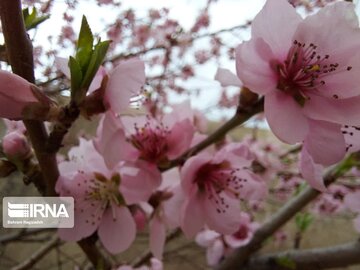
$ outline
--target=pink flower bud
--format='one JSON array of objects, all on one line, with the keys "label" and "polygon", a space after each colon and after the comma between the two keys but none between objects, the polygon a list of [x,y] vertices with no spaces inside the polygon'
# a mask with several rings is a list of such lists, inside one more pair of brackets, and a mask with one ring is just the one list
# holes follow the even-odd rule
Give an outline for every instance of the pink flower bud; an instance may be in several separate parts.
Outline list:
[{"label": "pink flower bud", "polygon": [[31,84],[27,81],[19,76],[6,71],[0,71],[0,117],[5,118],[16,120],[22,118],[22,112],[25,106],[30,103],[38,102],[37,98],[35,97],[31,88]]},{"label": "pink flower bud", "polygon": [[29,155],[30,151],[30,147],[26,138],[22,133],[15,131],[9,133],[4,136],[2,142],[3,152],[11,159],[24,159]]}]

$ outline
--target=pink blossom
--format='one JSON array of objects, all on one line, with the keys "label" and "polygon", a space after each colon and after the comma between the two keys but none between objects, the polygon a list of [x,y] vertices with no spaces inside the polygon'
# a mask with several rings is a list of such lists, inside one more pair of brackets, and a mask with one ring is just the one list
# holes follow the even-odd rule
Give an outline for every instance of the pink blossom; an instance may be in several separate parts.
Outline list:
[{"label": "pink blossom", "polygon": [[255,175],[246,168],[252,163],[244,153],[247,153],[245,146],[240,144],[230,144],[220,150],[213,156],[207,153],[203,153],[188,159],[181,170],[182,187],[184,191],[185,201],[182,208],[181,215],[181,227],[187,237],[192,237],[203,228],[205,224],[212,230],[224,234],[230,234],[235,233],[241,220],[239,198],[249,200],[257,200],[262,199],[266,192],[264,183]]},{"label": "pink blossom", "polygon": [[159,176],[155,176],[143,162],[120,162],[112,167],[107,167],[103,159],[94,147],[92,142],[81,139],[78,147],[73,147],[69,153],[70,161],[65,161],[59,164],[61,174],[58,180],[56,187],[57,192],[62,196],[72,196],[75,200],[75,226],[71,229],[59,229],[59,235],[63,240],[72,241],[77,241],[92,234],[97,231],[100,240],[108,251],[112,253],[120,252],[126,250],[135,239],[136,231],[136,225],[127,205],[138,203],[147,200],[154,189],[160,184],[159,180]]},{"label": "pink blossom", "polygon": [[[96,141],[96,147],[99,149],[107,149],[110,155],[125,159],[132,160],[141,159],[153,164],[160,164],[165,163],[183,153],[189,146],[193,137],[194,128],[190,120],[186,118],[176,121],[177,117],[175,112],[171,114],[166,115],[158,120],[149,116],[129,117],[121,117],[121,123],[117,117],[109,111],[104,117],[101,124],[98,129],[98,138]],[[123,150],[119,153],[119,149]]]},{"label": "pink blossom", "polygon": [[233,248],[237,248],[246,245],[252,239],[255,232],[259,227],[259,224],[256,222],[252,222],[251,219],[250,215],[244,212],[241,213],[241,218],[240,223],[236,232],[230,235],[226,235],[224,236],[224,240],[229,247]]},{"label": "pink blossom", "polygon": [[[272,130],[278,138],[287,143],[305,142],[304,146],[316,164],[331,165],[341,160],[345,153],[345,142],[341,135],[341,124],[357,125],[360,121],[360,109],[358,105],[360,100],[360,77],[356,75],[360,68],[360,32],[357,18],[354,12],[354,5],[346,2],[340,2],[327,6],[314,15],[302,19],[288,2],[284,0],[268,0],[263,8],[252,23],[252,39],[239,45],[236,51],[237,71],[238,75],[246,87],[257,93],[265,96],[265,116]],[[273,29],[282,29],[279,32]]]},{"label": "pink blossom", "polygon": [[24,118],[22,114],[25,107],[30,104],[38,102],[38,100],[35,96],[31,88],[31,84],[27,81],[21,77],[15,74],[5,71],[0,70],[0,117],[15,120]]}]

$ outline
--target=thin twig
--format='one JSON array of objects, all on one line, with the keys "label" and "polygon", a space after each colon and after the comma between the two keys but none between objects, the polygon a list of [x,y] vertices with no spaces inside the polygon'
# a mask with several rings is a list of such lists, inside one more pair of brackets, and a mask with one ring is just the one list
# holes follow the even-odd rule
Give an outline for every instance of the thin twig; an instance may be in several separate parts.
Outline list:
[{"label": "thin twig", "polygon": [[59,241],[57,234],[55,234],[49,241],[36,252],[27,259],[27,260],[20,264],[12,268],[12,270],[23,270],[30,269],[48,253],[56,246],[60,243],[60,239]]}]

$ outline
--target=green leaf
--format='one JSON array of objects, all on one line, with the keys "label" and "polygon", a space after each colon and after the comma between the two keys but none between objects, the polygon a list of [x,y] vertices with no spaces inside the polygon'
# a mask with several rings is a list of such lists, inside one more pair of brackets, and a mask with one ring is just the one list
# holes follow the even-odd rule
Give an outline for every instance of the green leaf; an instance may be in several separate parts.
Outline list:
[{"label": "green leaf", "polygon": [[84,77],[82,84],[82,88],[87,89],[88,89],[97,71],[102,63],[104,59],[110,44],[110,41],[105,41],[101,42],[99,41],[97,45],[95,47],[93,52]]},{"label": "green leaf", "polygon": [[23,14],[26,30],[29,30],[35,28],[40,24],[46,20],[50,17],[50,15],[40,16],[38,18],[37,13],[37,12],[35,8],[33,8],[31,13],[29,13],[29,9],[27,8],[25,9],[23,9]]},{"label": "green leaf", "polygon": [[308,185],[306,182],[304,182],[302,183],[296,187],[295,191],[293,196],[296,196],[302,192]]},{"label": "green leaf", "polygon": [[308,213],[298,213],[295,218],[295,222],[299,231],[302,232],[306,231],[306,230],[309,226],[312,223],[313,219],[312,215]]},{"label": "green leaf", "polygon": [[289,269],[294,270],[296,269],[296,264],[290,257],[286,256],[282,256],[282,257],[275,258],[277,259],[275,260],[277,264],[284,267]]},{"label": "green leaf", "polygon": [[92,56],[94,38],[86,18],[87,17],[83,16],[77,45],[75,58],[79,63],[83,74],[85,74],[87,67]]},{"label": "green leaf", "polygon": [[357,152],[355,153],[351,153],[353,154],[349,155],[339,163],[338,163],[334,169],[334,177],[339,177],[343,175],[351,169],[351,168],[359,165],[359,162],[360,158],[358,153]]},{"label": "green leaf", "polygon": [[70,56],[68,65],[69,65],[71,77],[71,99],[76,102],[81,102],[81,97],[84,95],[80,92],[82,92],[81,85],[83,78],[81,68],[77,60],[74,58]]}]

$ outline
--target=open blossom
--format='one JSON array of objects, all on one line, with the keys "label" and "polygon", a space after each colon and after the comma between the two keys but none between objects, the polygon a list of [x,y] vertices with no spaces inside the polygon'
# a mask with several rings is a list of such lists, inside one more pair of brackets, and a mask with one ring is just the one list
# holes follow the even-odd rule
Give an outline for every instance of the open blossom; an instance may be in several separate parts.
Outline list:
[{"label": "open blossom", "polygon": [[[89,88],[88,93],[90,93],[98,89],[101,85],[104,75],[108,76],[108,78],[105,89],[103,102],[106,108],[110,108],[115,114],[123,113],[130,106],[130,98],[139,94],[142,86],[145,82],[145,69],[144,62],[138,59],[130,59],[119,63],[108,75],[103,67],[100,67],[93,80]],[[66,77],[70,78],[70,71],[67,65],[67,59],[58,57],[56,59],[56,63],[59,69],[63,72]]]},{"label": "open blossom", "polygon": [[17,75],[9,72],[0,70],[0,117],[14,120],[18,120],[23,118],[22,112],[27,105],[38,102],[38,100],[35,96],[31,88],[31,84],[29,82]]},{"label": "open blossom", "polygon": [[342,159],[345,153],[345,141],[341,133],[341,124],[357,125],[360,121],[360,77],[356,75],[360,69],[360,32],[353,4],[345,2],[339,2],[325,7],[315,14],[302,19],[292,6],[285,0],[268,0],[264,7],[254,20],[252,24],[252,39],[239,45],[236,51],[237,73],[246,87],[255,92],[265,96],[265,116],[273,132],[284,142],[293,143],[305,141],[304,146],[315,164],[319,164],[327,166],[335,163]]},{"label": "open blossom", "polygon": [[241,219],[239,198],[249,200],[260,200],[265,194],[266,190],[263,181],[246,168],[250,166],[252,160],[247,158],[248,150],[244,145],[238,144],[231,144],[224,147],[213,156],[207,153],[203,153],[193,157],[186,161],[181,171],[181,184],[184,192],[185,200],[181,210],[181,227],[187,237],[192,237],[203,228],[205,224],[212,230],[224,234],[231,234],[237,231],[239,223]]},{"label": "open blossom", "polygon": [[100,240],[108,251],[112,253],[121,252],[128,248],[135,238],[136,232],[136,224],[127,206],[131,204],[135,204],[148,199],[153,191],[160,183],[158,173],[152,171],[143,162],[120,162],[112,167],[107,167],[102,157],[95,149],[92,142],[81,139],[79,147],[74,147],[69,153],[70,161],[65,161],[59,164],[60,174],[56,187],[56,191],[62,196],[72,196],[75,200],[75,223],[74,228],[68,229],[59,229],[59,235],[63,240],[72,241],[77,241],[91,235],[97,231]]},{"label": "open blossom", "polygon": [[191,143],[194,132],[194,127],[191,120],[187,118],[183,118],[179,119],[177,113],[166,114],[163,118],[157,119],[149,116],[127,117],[118,118],[110,112],[105,114],[98,129],[98,134],[96,142],[96,147],[102,151],[120,159],[129,160],[134,160],[141,159],[155,165],[165,163],[169,160],[175,158],[187,150]]}]

